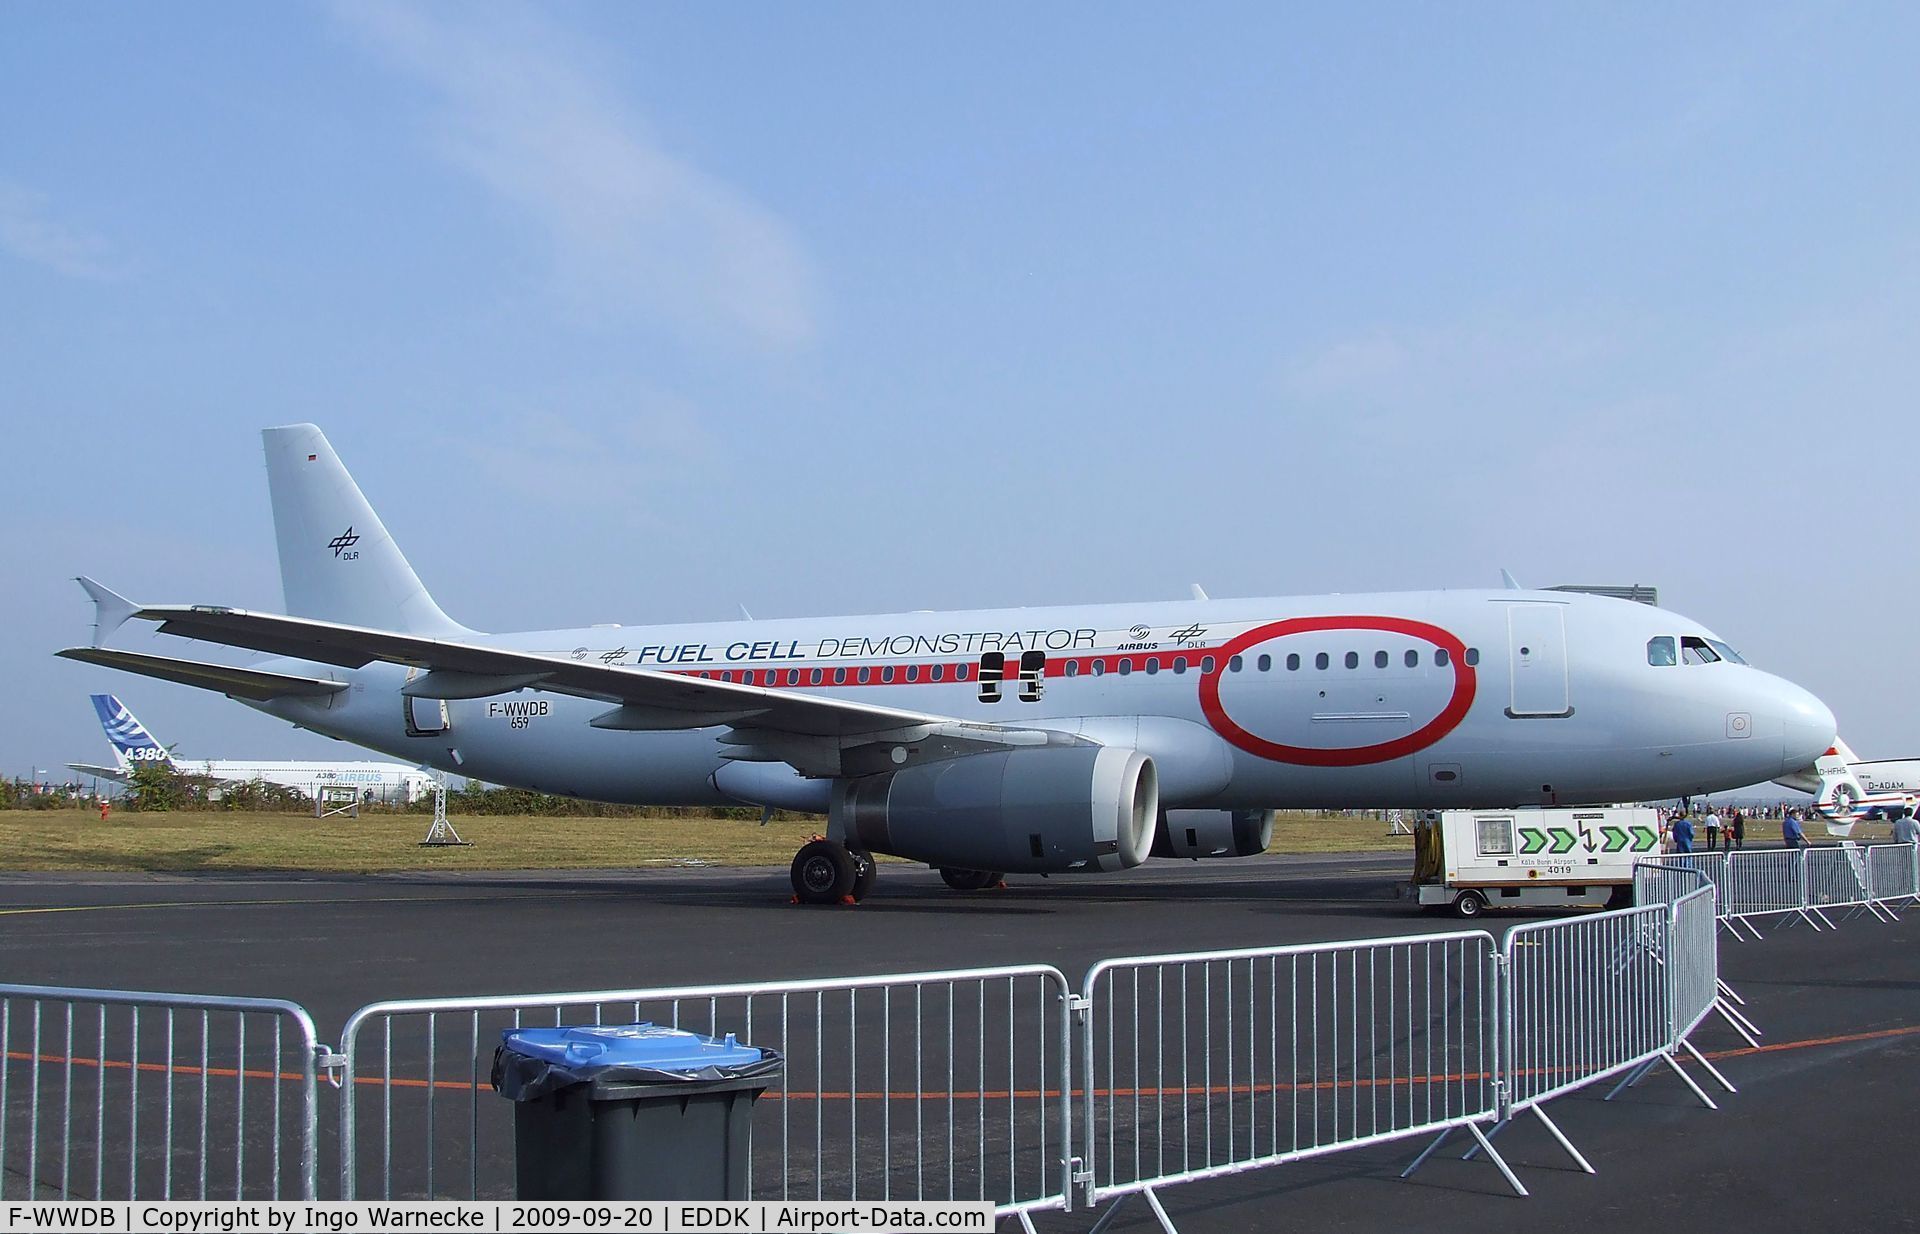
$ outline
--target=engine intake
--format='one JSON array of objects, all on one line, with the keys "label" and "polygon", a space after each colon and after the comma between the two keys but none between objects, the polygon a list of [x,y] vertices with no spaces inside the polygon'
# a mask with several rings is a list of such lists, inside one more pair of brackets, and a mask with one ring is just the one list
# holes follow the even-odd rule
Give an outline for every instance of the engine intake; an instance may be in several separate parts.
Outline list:
[{"label": "engine intake", "polygon": [[1161,812],[1151,853],[1157,857],[1204,858],[1245,857],[1265,852],[1271,841],[1275,815],[1273,810],[1222,810],[1176,809]]},{"label": "engine intake", "polygon": [[848,845],[946,867],[1013,872],[1051,872],[1077,868],[1117,870],[1140,865],[1148,854],[1158,810],[1158,778],[1152,759],[1131,748],[1087,745],[1046,747],[970,755],[835,783],[832,806],[844,823]]}]

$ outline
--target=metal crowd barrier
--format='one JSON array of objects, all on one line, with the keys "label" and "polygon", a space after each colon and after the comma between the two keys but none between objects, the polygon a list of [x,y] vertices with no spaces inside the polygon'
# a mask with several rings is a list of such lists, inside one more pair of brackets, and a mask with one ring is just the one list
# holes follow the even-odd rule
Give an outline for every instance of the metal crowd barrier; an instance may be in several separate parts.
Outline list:
[{"label": "metal crowd barrier", "polygon": [[1636,863],[1636,904],[1669,899],[1660,871],[1695,871],[1707,877],[1719,891],[1719,920],[1736,938],[1759,937],[1756,920],[1789,915],[1817,929],[1832,928],[1833,923],[1824,910],[1844,907],[1891,920],[1890,901],[1920,898],[1920,846],[1905,844],[1860,845],[1845,841],[1840,845],[1810,846],[1794,849],[1740,850],[1648,857]]},{"label": "metal crowd barrier", "polygon": [[1494,1081],[1500,984],[1493,938],[1483,930],[1347,943],[1149,956],[1103,961],[1086,976],[1083,1031],[1085,1194],[1089,1204],[1141,1193],[1164,1225],[1168,1221],[1156,1189],[1449,1128],[1493,1121],[1497,1113]]},{"label": "metal crowd barrier", "polygon": [[1870,881],[1875,901],[1879,903],[1908,899],[1920,902],[1920,845],[1873,845],[1867,849]]},{"label": "metal crowd barrier", "polygon": [[280,1000],[6,984],[0,995],[0,1197],[26,1199],[311,1199],[316,1198],[317,1076],[330,1057],[303,1008]]},{"label": "metal crowd barrier", "polygon": [[489,1085],[491,1059],[502,1030],[537,1023],[627,1023],[652,1021],[777,1049],[787,1058],[784,1076],[757,1102],[748,1170],[751,1199],[987,1200],[1003,1215],[1071,1207],[1071,991],[1057,968],[1028,966],[822,980],[381,1002],[354,1012],[342,1034],[341,1198],[510,1198],[513,1188],[512,1119]]},{"label": "metal crowd barrier", "polygon": [[1795,913],[1818,927],[1831,907],[1873,910],[1920,897],[1920,847],[1880,845],[1673,855],[1635,863],[1636,908],[1517,926],[1498,944],[1483,930],[1340,943],[1134,957],[1094,965],[1077,996],[1057,968],[1038,965],[840,979],[382,1002],[353,1013],[337,1056],[319,1043],[307,1012],[281,1001],[0,984],[0,1198],[317,1198],[318,1076],[340,1067],[340,1197],[496,1198],[513,1192],[512,1117],[487,1082],[500,1030],[531,1024],[658,1022],[779,1049],[788,1068],[756,1106],[749,1179],[753,1199],[985,1199],[1031,1228],[1031,1213],[1141,1195],[1170,1230],[1159,1188],[1414,1136],[1434,1137],[1404,1173],[1410,1175],[1463,1128],[1519,1195],[1527,1192],[1491,1142],[1518,1115],[1531,1112],[1582,1169],[1592,1169],[1543,1110],[1548,1101],[1600,1080],[1619,1077],[1609,1099],[1665,1063],[1711,1108],[1712,1098],[1674,1059],[1685,1052],[1730,1093],[1733,1088],[1689,1038],[1716,1011],[1752,1043],[1757,1033],[1718,974],[1716,922],[1758,933],[1753,918]]}]

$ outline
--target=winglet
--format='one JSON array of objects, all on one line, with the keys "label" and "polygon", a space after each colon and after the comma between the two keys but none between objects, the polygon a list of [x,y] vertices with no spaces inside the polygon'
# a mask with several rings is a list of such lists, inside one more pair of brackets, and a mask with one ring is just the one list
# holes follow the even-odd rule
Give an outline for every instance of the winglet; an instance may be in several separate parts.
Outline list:
[{"label": "winglet", "polygon": [[82,575],[76,579],[96,606],[95,631],[92,646],[103,647],[107,639],[138,611],[139,606],[91,578]]},{"label": "winglet", "polygon": [[1205,601],[1211,598],[1198,582],[1190,584],[1193,599],[1197,601]]},{"label": "winglet", "polygon": [[1503,567],[1500,571],[1503,587],[1509,590],[1521,590],[1523,589],[1511,572]]}]

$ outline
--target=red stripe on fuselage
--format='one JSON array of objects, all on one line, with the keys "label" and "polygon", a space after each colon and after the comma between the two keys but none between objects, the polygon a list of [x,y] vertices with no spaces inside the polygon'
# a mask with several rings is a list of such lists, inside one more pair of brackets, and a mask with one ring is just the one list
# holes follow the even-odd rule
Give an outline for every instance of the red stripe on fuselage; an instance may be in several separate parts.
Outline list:
[{"label": "red stripe on fuselage", "polygon": [[[1392,761],[1430,747],[1458,727],[1469,712],[1477,692],[1477,676],[1461,639],[1439,626],[1398,617],[1355,615],[1284,619],[1258,626],[1220,646],[1141,652],[1119,652],[1048,657],[1040,673],[1047,678],[1065,678],[1072,663],[1075,676],[1146,674],[1149,662],[1157,663],[1156,672],[1172,672],[1175,660],[1185,660],[1188,668],[1199,673],[1197,688],[1202,712],[1211,728],[1237,748],[1269,761],[1317,767],[1352,767]],[[1228,715],[1220,699],[1220,685],[1233,657],[1260,643],[1293,634],[1344,630],[1377,631],[1418,639],[1448,652],[1455,685],[1443,710],[1417,731],[1387,742],[1355,747],[1304,747],[1273,742],[1246,730]],[[959,661],[848,665],[811,663],[770,668],[672,669],[672,673],[771,688],[794,689],[844,689],[889,686],[966,686],[977,691],[980,681],[978,658]],[[1008,652],[1000,685],[1006,694],[1018,693],[1020,652]],[[892,680],[882,680],[883,670],[891,668]],[[930,675],[935,666],[942,670],[938,681]],[[868,671],[868,680],[858,680],[862,667]],[[818,683],[811,679],[815,669],[822,674]],[[1211,672],[1203,662],[1212,658]]]}]

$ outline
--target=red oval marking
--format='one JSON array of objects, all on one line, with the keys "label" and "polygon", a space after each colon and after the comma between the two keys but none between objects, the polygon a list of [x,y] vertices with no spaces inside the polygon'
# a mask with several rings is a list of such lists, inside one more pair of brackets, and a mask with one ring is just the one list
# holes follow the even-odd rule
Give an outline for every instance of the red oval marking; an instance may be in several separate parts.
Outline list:
[{"label": "red oval marking", "polygon": [[[1465,662],[1466,648],[1459,638],[1438,626],[1403,618],[1379,616],[1327,616],[1286,619],[1251,629],[1220,648],[1214,671],[1203,674],[1199,684],[1200,705],[1211,727],[1235,747],[1271,761],[1310,766],[1339,767],[1368,765],[1407,756],[1435,743],[1459,726],[1472,706],[1477,687],[1475,670]],[[1289,635],[1330,630],[1375,630],[1420,639],[1448,651],[1455,684],[1447,704],[1436,717],[1416,731],[1390,741],[1365,746],[1322,748],[1294,746],[1273,742],[1245,730],[1228,715],[1220,699],[1220,680],[1231,658],[1258,644]]]}]

